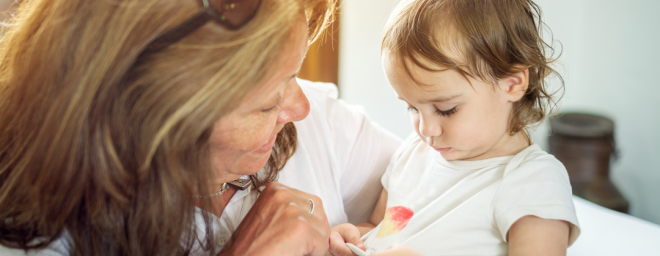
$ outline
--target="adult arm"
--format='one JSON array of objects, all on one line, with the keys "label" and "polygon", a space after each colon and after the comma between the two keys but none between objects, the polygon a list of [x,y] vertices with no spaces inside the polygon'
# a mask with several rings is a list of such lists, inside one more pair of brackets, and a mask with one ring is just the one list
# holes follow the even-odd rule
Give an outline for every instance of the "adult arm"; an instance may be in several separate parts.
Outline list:
[{"label": "adult arm", "polygon": [[[325,255],[329,245],[330,227],[320,198],[288,187],[278,183],[270,183],[265,188],[246,216],[233,234],[232,239],[219,255],[290,255],[294,256],[311,255]],[[309,213],[311,206],[309,199],[313,199],[315,207],[313,214]]]}]

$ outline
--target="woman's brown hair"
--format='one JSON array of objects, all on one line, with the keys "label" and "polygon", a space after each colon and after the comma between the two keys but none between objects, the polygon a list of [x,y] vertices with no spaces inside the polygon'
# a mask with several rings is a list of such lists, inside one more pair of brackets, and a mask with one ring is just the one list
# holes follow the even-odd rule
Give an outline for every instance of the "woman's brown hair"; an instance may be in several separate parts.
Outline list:
[{"label": "woman's brown hair", "polygon": [[[247,93],[256,88],[270,73],[272,63],[277,59],[295,21],[305,12],[309,28],[309,40],[314,41],[333,18],[335,0],[263,0],[255,17],[238,31],[227,31],[211,21],[182,40],[159,52],[139,57],[144,48],[159,35],[193,16],[202,8],[201,1],[121,0],[31,0],[22,2],[17,14],[6,26],[0,46],[0,244],[16,248],[43,248],[64,235],[70,243],[71,255],[168,255],[189,253],[193,244],[200,243],[213,253],[213,235],[196,237],[192,191],[205,191],[211,172],[208,140],[214,122],[235,108]],[[288,124],[279,138],[264,173],[254,180],[258,186],[273,179],[296,149],[295,126]],[[210,217],[204,214],[206,227],[210,227]]]},{"label": "woman's brown hair", "polygon": [[456,70],[466,78],[471,77],[492,83],[498,80],[527,69],[529,70],[529,85],[524,97],[515,103],[508,128],[511,135],[522,131],[528,136],[526,129],[529,125],[537,124],[553,111],[558,100],[553,97],[557,91],[551,92],[546,78],[551,74],[557,75],[563,90],[563,79],[550,65],[555,61],[545,53],[554,53],[553,48],[543,40],[542,35],[544,24],[541,19],[541,10],[532,0],[404,0],[397,7],[386,24],[381,50],[390,54],[402,63],[408,75],[417,82],[410,72],[408,62],[428,71]]}]

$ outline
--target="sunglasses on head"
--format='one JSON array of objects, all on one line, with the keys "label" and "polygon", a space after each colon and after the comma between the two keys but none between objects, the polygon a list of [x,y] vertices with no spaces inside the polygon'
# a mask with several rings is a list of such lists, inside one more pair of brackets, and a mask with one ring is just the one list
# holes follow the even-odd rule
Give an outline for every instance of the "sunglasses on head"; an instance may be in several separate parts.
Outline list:
[{"label": "sunglasses on head", "polygon": [[256,13],[262,0],[202,0],[204,7],[198,14],[162,35],[157,38],[148,45],[141,55],[144,55],[158,51],[180,40],[208,22],[210,20],[214,20],[219,24],[231,30],[235,30],[241,27],[250,21]]}]

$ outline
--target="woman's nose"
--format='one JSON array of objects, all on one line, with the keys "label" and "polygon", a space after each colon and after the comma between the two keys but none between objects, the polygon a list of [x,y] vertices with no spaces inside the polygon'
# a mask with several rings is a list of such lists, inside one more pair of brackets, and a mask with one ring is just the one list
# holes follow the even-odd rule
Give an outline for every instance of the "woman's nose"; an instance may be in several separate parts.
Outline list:
[{"label": "woman's nose", "polygon": [[435,122],[434,123],[432,118],[424,118],[424,117],[420,115],[419,127],[419,131],[422,136],[427,137],[433,137],[440,136],[442,133],[442,129],[439,123]]},{"label": "woman's nose", "polygon": [[295,121],[299,121],[305,118],[309,114],[310,108],[310,103],[297,82],[296,79],[287,86],[282,104],[282,111],[280,111],[278,118],[277,123],[281,124]]}]

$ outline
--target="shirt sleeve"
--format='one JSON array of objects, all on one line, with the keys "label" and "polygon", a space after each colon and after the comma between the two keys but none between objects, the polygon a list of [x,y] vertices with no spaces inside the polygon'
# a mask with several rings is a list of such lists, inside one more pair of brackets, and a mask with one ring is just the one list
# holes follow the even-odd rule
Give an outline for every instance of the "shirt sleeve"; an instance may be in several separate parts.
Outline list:
[{"label": "shirt sleeve", "polygon": [[[382,189],[380,178],[387,166],[392,156],[401,143],[401,139],[369,120],[362,107],[349,104],[337,98],[337,90],[335,84],[323,83],[312,83],[315,87],[320,88],[326,92],[323,104],[331,138],[333,144],[332,149],[339,167],[340,179],[340,188],[342,199],[349,222],[358,223],[367,221],[379,196]],[[309,81],[299,80],[299,83],[309,85]]]},{"label": "shirt sleeve", "polygon": [[503,238],[507,241],[507,234],[511,226],[522,217],[530,215],[546,219],[561,220],[570,223],[569,246],[576,240],[580,232],[579,226],[572,198],[572,192],[567,173],[563,165],[551,155],[545,154],[520,164],[517,168],[507,171],[499,188],[493,199],[493,208],[494,220]]}]

